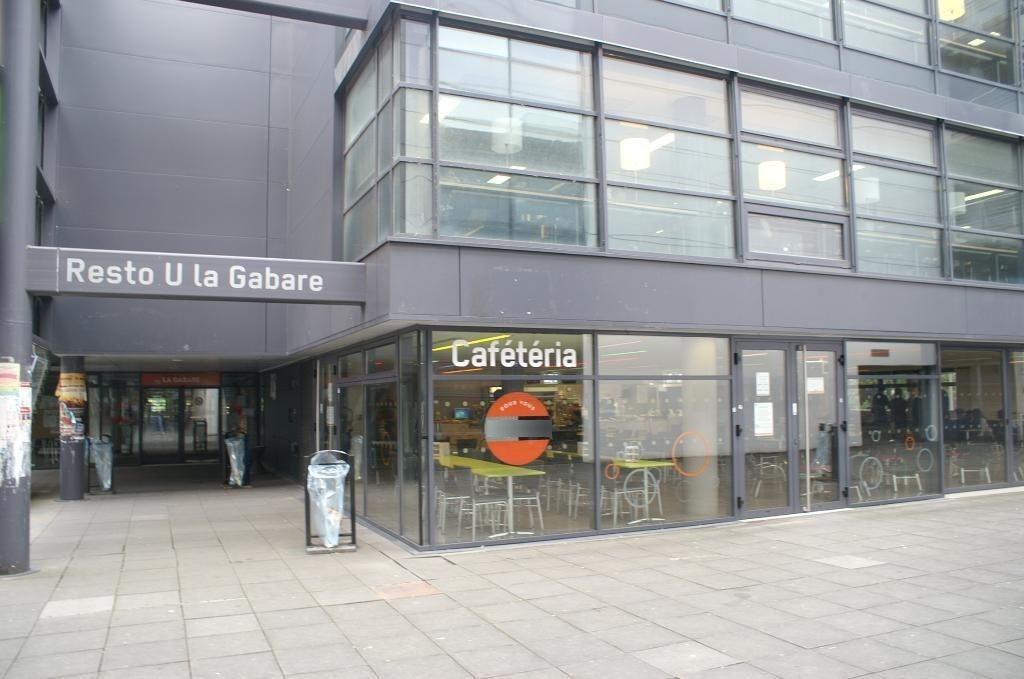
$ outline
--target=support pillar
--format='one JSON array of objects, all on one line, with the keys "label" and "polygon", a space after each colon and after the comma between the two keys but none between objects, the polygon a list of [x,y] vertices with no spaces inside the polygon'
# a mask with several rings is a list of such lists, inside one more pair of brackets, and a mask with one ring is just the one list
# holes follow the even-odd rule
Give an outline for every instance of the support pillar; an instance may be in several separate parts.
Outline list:
[{"label": "support pillar", "polygon": [[[32,362],[32,308],[30,296],[26,292],[26,248],[34,238],[38,132],[37,109],[39,82],[39,49],[40,13],[38,0],[3,0],[3,29],[4,68],[3,118],[6,128],[3,132],[3,221],[0,225],[0,355],[11,359],[6,365],[16,364],[19,384],[30,383]],[[14,435],[11,427],[5,427],[0,439],[0,576],[29,571],[30,453],[30,435]],[[22,396],[19,402],[20,430],[30,427],[31,410],[24,412],[25,402]]]},{"label": "support pillar", "polygon": [[62,357],[60,377],[56,394],[60,403],[60,500],[82,500],[87,489],[87,470],[85,457],[84,430],[84,421],[87,389],[83,357]]}]

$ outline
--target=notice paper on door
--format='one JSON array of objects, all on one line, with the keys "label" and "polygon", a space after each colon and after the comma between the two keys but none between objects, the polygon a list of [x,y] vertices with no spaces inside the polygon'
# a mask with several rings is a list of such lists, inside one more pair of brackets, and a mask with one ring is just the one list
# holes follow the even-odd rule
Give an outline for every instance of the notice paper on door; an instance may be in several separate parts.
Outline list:
[{"label": "notice paper on door", "polygon": [[759,402],[754,404],[754,435],[757,437],[769,437],[774,435],[774,423],[773,402]]}]

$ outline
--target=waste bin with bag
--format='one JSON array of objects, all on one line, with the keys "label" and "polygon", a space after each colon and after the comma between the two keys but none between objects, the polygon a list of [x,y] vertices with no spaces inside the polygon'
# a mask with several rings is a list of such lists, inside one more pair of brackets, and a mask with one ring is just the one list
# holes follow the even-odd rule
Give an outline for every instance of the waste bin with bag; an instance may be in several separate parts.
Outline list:
[{"label": "waste bin with bag", "polygon": [[227,451],[227,455],[230,467],[230,472],[228,482],[228,486],[235,487],[242,487],[245,467],[244,463],[245,447],[245,439],[243,436],[231,435],[225,436],[225,444]]},{"label": "waste bin with bag", "polygon": [[[342,451],[323,450],[311,455],[307,469],[306,498],[306,539],[307,551],[355,549],[355,526],[354,513],[349,510],[349,532],[343,532],[343,519],[345,515],[345,489],[351,467],[349,454]],[[313,541],[319,537],[319,546]]]},{"label": "waste bin with bag", "polygon": [[109,435],[103,435],[99,437],[87,439],[88,443],[88,461],[94,465],[100,488],[106,492],[111,492],[113,480],[112,476],[113,468],[113,444]]}]

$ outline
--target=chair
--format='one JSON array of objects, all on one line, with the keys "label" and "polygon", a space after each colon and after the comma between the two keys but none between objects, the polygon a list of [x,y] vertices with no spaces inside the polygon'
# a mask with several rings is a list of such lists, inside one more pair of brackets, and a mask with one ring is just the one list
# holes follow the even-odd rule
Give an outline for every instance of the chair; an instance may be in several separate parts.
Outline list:
[{"label": "chair", "polygon": [[[515,511],[518,507],[527,508],[530,528],[534,528],[534,512],[536,512],[536,519],[541,531],[544,532],[544,527],[539,488],[528,489],[517,487],[514,492],[512,500],[512,511]],[[515,494],[515,491],[523,492],[523,494]]]},{"label": "chair", "polygon": [[471,541],[476,541],[476,530],[478,525],[490,523],[492,533],[497,533],[499,528],[507,526],[508,506],[507,499],[499,499],[495,498],[479,499],[475,495],[460,501],[459,516],[457,536],[461,538],[465,517],[469,516],[471,536]]}]

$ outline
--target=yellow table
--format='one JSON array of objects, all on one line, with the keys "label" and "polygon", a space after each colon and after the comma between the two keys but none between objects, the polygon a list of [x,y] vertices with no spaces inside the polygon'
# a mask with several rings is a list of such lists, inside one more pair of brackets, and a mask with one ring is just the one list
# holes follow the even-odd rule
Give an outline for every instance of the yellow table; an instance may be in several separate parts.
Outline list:
[{"label": "yellow table", "polygon": [[495,478],[507,478],[508,505],[507,516],[507,532],[496,534],[489,537],[501,537],[520,534],[530,535],[530,532],[516,531],[514,525],[514,494],[513,479],[517,478],[546,475],[543,471],[524,467],[520,467],[470,458],[462,458],[458,456],[450,456],[446,462],[454,467],[469,468],[472,474],[486,479]]},{"label": "yellow table", "polygon": [[[603,470],[610,464],[620,468],[632,470],[622,481],[622,489],[623,497],[629,505],[635,509],[641,509],[641,505],[632,501],[627,489],[628,481],[639,470],[643,481],[643,497],[642,508],[645,515],[631,521],[626,525],[631,525],[643,522],[664,521],[664,517],[650,517],[650,506],[656,498],[659,504],[659,513],[664,514],[659,488],[652,496],[650,487],[658,483],[649,469],[658,468],[674,467],[673,460],[659,459],[640,459],[636,460],[610,459],[604,458]],[[617,499],[613,497],[613,526],[617,526],[618,514],[618,504]]]}]

